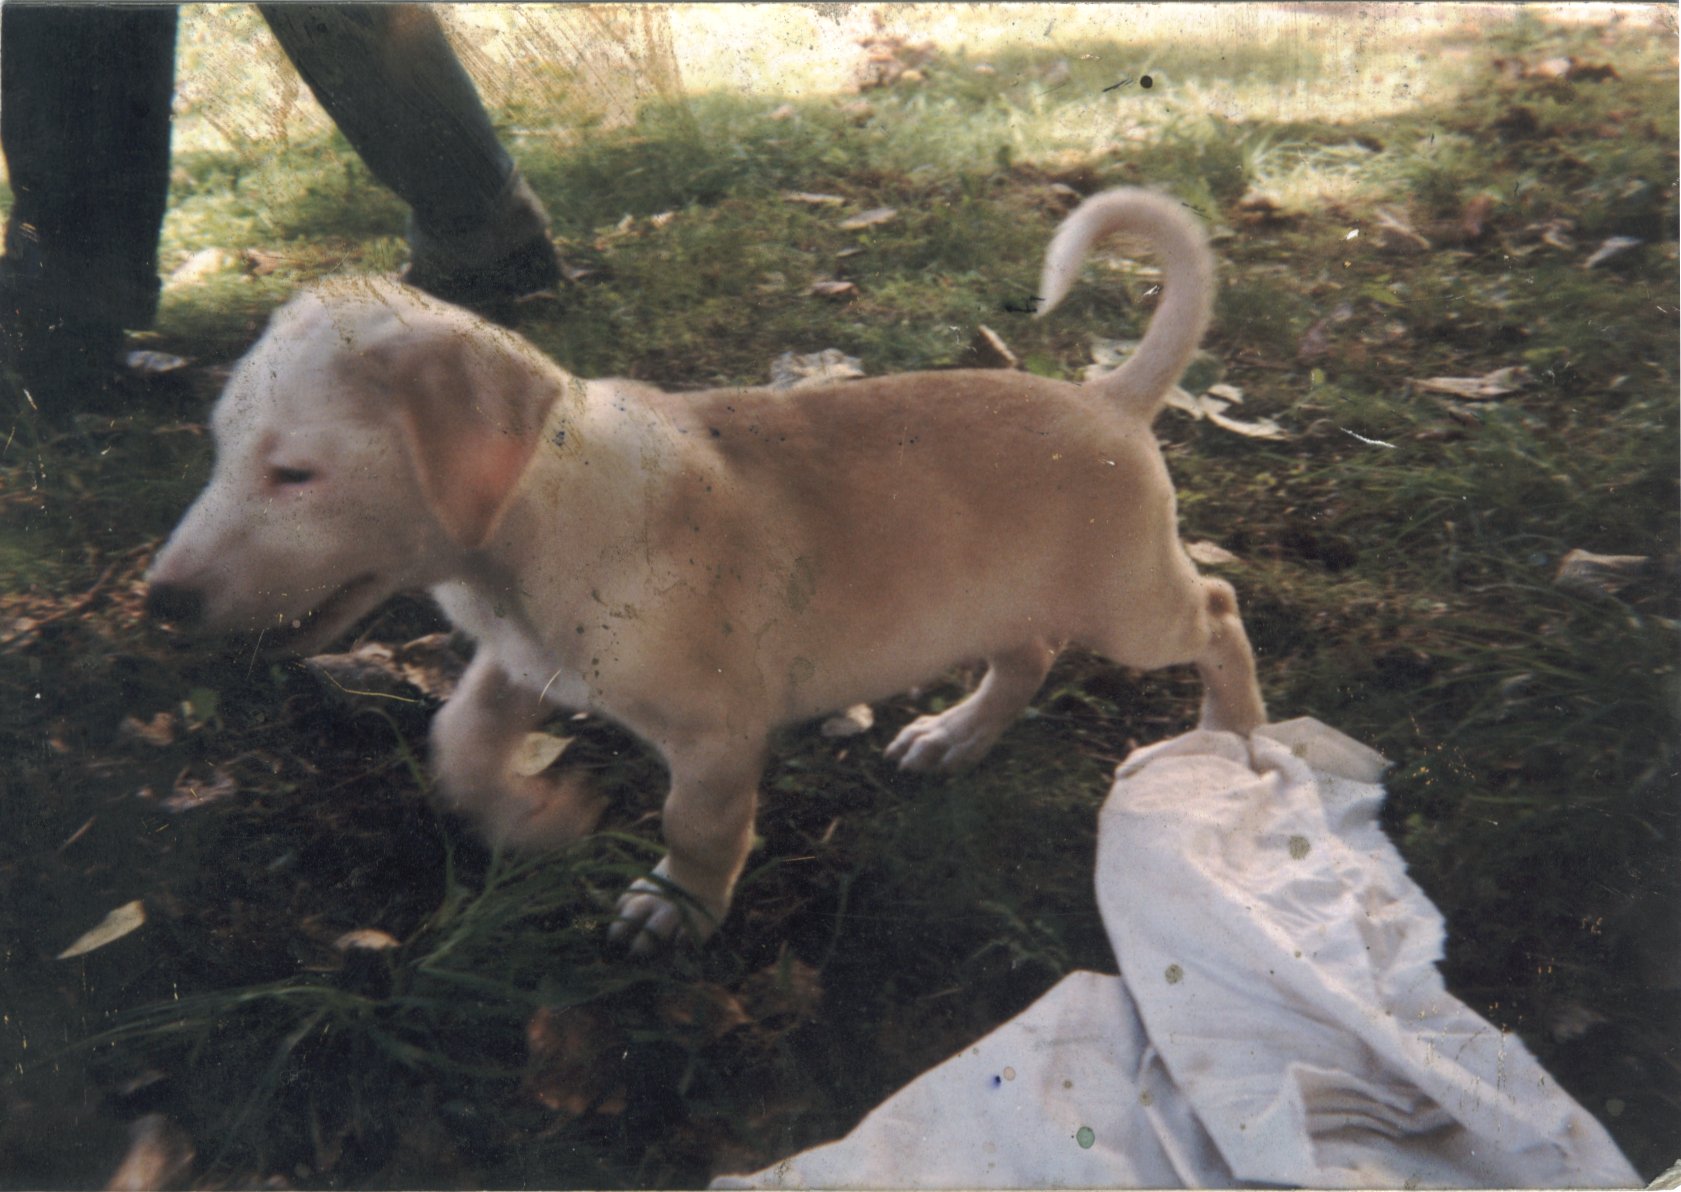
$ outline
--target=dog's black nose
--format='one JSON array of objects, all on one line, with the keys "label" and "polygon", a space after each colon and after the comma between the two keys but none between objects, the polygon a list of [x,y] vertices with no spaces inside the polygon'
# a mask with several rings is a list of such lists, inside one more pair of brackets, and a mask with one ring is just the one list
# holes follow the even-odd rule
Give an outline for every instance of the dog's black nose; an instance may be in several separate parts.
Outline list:
[{"label": "dog's black nose", "polygon": [[146,613],[152,618],[172,623],[183,628],[189,628],[197,624],[203,617],[205,600],[202,593],[197,589],[173,584],[153,582],[150,587],[145,602]]}]

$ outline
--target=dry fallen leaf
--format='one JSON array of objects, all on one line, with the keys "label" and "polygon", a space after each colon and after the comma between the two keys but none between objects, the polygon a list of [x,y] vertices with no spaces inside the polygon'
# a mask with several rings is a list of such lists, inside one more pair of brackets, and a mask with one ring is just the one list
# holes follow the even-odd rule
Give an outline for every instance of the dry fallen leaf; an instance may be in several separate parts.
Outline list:
[{"label": "dry fallen leaf", "polygon": [[147,921],[143,901],[134,900],[109,912],[99,924],[79,937],[56,957],[60,960],[69,959],[86,954],[111,943],[135,931]]},{"label": "dry fallen leaf", "polygon": [[1175,385],[1166,396],[1165,403],[1168,407],[1187,413],[1200,420],[1206,413],[1205,403],[1198,397]]},{"label": "dry fallen leaf", "polygon": [[[1242,402],[1242,391],[1237,387],[1222,383],[1211,385],[1203,394],[1194,396],[1178,384],[1170,389],[1165,399],[1166,405],[1246,437],[1271,440],[1289,439],[1289,433],[1275,421],[1265,418],[1249,421],[1234,418],[1224,413],[1233,404]],[[1093,338],[1092,350],[1094,363],[1086,367],[1083,376],[1088,382],[1115,370],[1137,349],[1139,341]]]},{"label": "dry fallen leaf", "polygon": [[1185,545],[1185,552],[1194,562],[1205,565],[1216,565],[1234,563],[1238,561],[1238,557],[1231,552],[1209,541],[1197,541]]},{"label": "dry fallen leaf", "polygon": [[1568,234],[1574,225],[1569,219],[1556,218],[1535,225],[1531,225],[1524,230],[1525,234],[1536,234],[1543,243],[1558,250],[1568,252],[1574,251],[1576,247],[1575,243]]},{"label": "dry fallen leaf", "polygon": [[659,1013],[666,1025],[709,1042],[722,1037],[734,1029],[753,1021],[736,996],[723,986],[708,982],[683,986],[677,986],[660,1000]]},{"label": "dry fallen leaf", "polygon": [[305,665],[327,682],[337,695],[355,698],[383,698],[414,701],[410,688],[440,700],[449,697],[465,667],[465,660],[451,647],[451,635],[445,632],[421,637],[398,647],[372,641],[362,643],[349,653],[316,655],[305,659]]},{"label": "dry fallen leaf", "polygon": [[1083,370],[1083,379],[1090,381],[1116,369],[1138,348],[1140,341],[1135,339],[1108,339],[1093,336],[1091,349],[1093,362]]},{"label": "dry fallen leaf", "polygon": [[868,210],[842,221],[838,226],[841,230],[852,231],[883,225],[897,218],[898,210],[887,206]]},{"label": "dry fallen leaf", "polygon": [[1611,595],[1645,574],[1650,566],[1649,556],[1602,555],[1574,548],[1562,558],[1554,577],[1555,584],[1561,588],[1582,594],[1597,595]]},{"label": "dry fallen leaf", "polygon": [[305,666],[321,677],[340,694],[348,696],[396,696],[405,684],[394,664],[394,651],[390,646],[377,642],[363,642],[347,653],[314,655],[305,659]]},{"label": "dry fallen leaf", "polygon": [[988,326],[983,324],[978,326],[974,337],[958,363],[965,367],[1016,369],[1021,367],[1020,360],[1000,335]]},{"label": "dry fallen leaf", "polygon": [[1165,404],[1187,413],[1200,420],[1204,419],[1224,429],[1245,437],[1269,440],[1283,440],[1290,436],[1275,420],[1264,418],[1251,421],[1230,417],[1224,411],[1230,408],[1231,402],[1208,394],[1194,396],[1176,385],[1169,393]]},{"label": "dry fallen leaf", "polygon": [[858,291],[856,285],[850,281],[838,280],[821,280],[812,284],[808,292],[814,296],[837,299],[850,299],[857,296]]},{"label": "dry fallen leaf", "polygon": [[1640,239],[1623,236],[1614,236],[1604,240],[1600,246],[1584,263],[1583,269],[1592,269],[1642,244]]},{"label": "dry fallen leaf", "polygon": [[127,371],[142,376],[158,376],[181,370],[187,366],[189,362],[185,357],[159,351],[142,349],[128,352],[124,358],[124,365]]},{"label": "dry fallen leaf", "polygon": [[240,256],[220,248],[210,247],[194,252],[165,278],[163,284],[165,289],[194,284],[218,273],[237,267],[240,262]]},{"label": "dry fallen leaf", "polygon": [[874,721],[873,711],[868,704],[858,704],[846,709],[844,713],[829,718],[822,723],[820,731],[823,737],[833,739],[847,738],[861,734],[873,727]]},{"label": "dry fallen leaf", "polygon": [[194,776],[192,766],[179,773],[174,784],[174,794],[161,800],[160,807],[172,813],[190,811],[237,794],[240,788],[236,778],[220,767],[212,767],[210,777],[204,780]]},{"label": "dry fallen leaf", "polygon": [[348,952],[352,950],[382,951],[398,948],[401,943],[388,933],[377,929],[365,928],[352,930],[341,935],[334,941],[334,948],[341,952]]},{"label": "dry fallen leaf", "polygon": [[453,692],[466,667],[466,659],[453,646],[454,634],[441,632],[422,636],[404,644],[396,650],[393,659],[402,678],[422,693],[440,700],[447,699]]},{"label": "dry fallen leaf", "polygon": [[551,1110],[575,1118],[592,1111],[604,1115],[618,1115],[627,1107],[627,1092],[622,1072],[625,1050],[623,1036],[609,1017],[588,1005],[559,1009],[544,1006],[534,1013],[527,1026],[528,1064],[524,1085],[526,1093]]},{"label": "dry fallen leaf", "polygon": [[524,737],[511,762],[511,769],[517,776],[528,777],[541,773],[557,760],[575,738],[561,737],[542,732],[530,732]]},{"label": "dry fallen leaf", "polygon": [[139,741],[158,747],[168,746],[174,743],[180,719],[172,712],[165,710],[157,713],[147,721],[142,721],[133,715],[125,716],[118,729],[119,736],[124,739]]},{"label": "dry fallen leaf", "polygon": [[1511,366],[1493,371],[1480,377],[1440,377],[1414,380],[1413,384],[1421,391],[1446,394],[1466,400],[1491,400],[1516,392],[1530,381],[1530,375],[1523,366]]},{"label": "dry fallen leaf", "polygon": [[1070,211],[1080,203],[1085,196],[1079,191],[1066,183],[1053,181],[1045,185],[1042,193],[1045,206],[1054,212],[1061,214]]},{"label": "dry fallen leaf", "polygon": [[241,251],[241,262],[255,276],[267,276],[278,271],[292,262],[293,258],[284,254],[255,248],[248,248]]},{"label": "dry fallen leaf", "polygon": [[1288,439],[1289,435],[1280,424],[1269,418],[1250,420],[1235,419],[1224,414],[1220,408],[1208,408],[1205,415],[1209,421],[1225,430],[1250,438],[1278,441]]},{"label": "dry fallen leaf", "polygon": [[788,390],[863,377],[864,373],[859,358],[846,355],[838,349],[829,348],[817,353],[801,354],[786,352],[773,361],[770,370],[770,388],[777,390]]}]

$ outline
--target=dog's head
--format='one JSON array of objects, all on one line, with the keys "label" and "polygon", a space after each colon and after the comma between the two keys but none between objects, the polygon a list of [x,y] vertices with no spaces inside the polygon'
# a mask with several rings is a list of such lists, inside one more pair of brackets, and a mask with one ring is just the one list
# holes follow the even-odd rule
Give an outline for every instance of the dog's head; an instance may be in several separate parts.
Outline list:
[{"label": "dog's head", "polygon": [[265,646],[302,652],[321,647],[397,590],[437,583],[490,537],[538,443],[567,378],[516,335],[403,286],[366,280],[314,288],[279,310],[262,338],[237,366],[212,415],[216,460],[211,478],[157,557],[149,573],[148,611],[185,629],[215,634],[261,634]]}]

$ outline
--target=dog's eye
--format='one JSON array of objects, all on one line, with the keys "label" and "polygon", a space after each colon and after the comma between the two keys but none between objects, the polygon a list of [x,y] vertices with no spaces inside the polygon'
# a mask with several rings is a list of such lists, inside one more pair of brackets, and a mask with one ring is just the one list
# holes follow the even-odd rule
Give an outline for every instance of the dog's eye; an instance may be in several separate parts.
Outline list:
[{"label": "dog's eye", "polygon": [[271,484],[277,487],[295,487],[310,483],[315,477],[315,472],[307,468],[277,466],[271,468],[269,477]]}]

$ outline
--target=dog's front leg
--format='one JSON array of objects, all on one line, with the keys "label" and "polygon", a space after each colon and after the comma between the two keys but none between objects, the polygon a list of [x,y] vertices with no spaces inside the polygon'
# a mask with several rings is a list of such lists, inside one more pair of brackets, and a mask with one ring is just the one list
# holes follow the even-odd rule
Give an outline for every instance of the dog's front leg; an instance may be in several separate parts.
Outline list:
[{"label": "dog's front leg", "polygon": [[697,944],[707,939],[726,915],[734,886],[745,864],[752,838],[757,792],[765,754],[763,733],[746,739],[721,733],[661,746],[671,774],[671,788],[663,810],[663,832],[669,851],[650,876],[634,883],[620,900],[610,938],[628,943],[633,953],[646,954],[679,937]]},{"label": "dog's front leg", "polygon": [[439,793],[447,806],[474,821],[481,835],[494,847],[546,848],[572,841],[592,831],[606,801],[582,789],[538,775],[520,775],[513,771],[514,756],[528,734],[540,725],[546,712],[537,693],[515,685],[500,667],[480,656],[470,665],[457,689],[435,718],[431,729],[432,763]]}]

